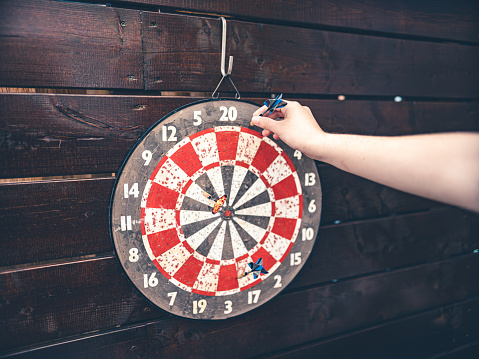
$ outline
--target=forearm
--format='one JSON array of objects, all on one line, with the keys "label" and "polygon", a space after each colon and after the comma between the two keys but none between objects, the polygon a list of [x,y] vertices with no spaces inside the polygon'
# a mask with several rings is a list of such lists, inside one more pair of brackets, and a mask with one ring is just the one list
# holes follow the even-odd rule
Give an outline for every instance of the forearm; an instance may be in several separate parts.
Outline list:
[{"label": "forearm", "polygon": [[456,205],[479,212],[479,134],[471,133],[447,133],[438,134],[392,137],[384,137],[334,134],[323,134],[321,140],[308,151],[310,156],[331,164],[343,170],[385,185],[410,193]]}]

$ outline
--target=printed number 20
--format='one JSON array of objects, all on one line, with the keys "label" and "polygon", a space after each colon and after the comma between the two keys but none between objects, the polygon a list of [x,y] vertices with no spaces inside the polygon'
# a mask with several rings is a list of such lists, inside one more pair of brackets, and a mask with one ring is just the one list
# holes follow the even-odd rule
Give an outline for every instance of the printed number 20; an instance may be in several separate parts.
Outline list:
[{"label": "printed number 20", "polygon": [[231,121],[235,121],[237,117],[237,109],[234,107],[233,106],[229,108],[229,109],[224,106],[220,106],[220,111],[222,111],[222,115],[219,120],[220,121],[228,121],[228,119]]}]

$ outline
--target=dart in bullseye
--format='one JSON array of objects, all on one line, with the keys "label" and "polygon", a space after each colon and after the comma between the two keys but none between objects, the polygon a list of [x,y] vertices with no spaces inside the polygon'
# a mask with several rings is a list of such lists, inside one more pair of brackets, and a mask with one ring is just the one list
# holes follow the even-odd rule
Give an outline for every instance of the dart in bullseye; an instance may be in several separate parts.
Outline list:
[{"label": "dart in bullseye", "polygon": [[247,272],[245,271],[241,276],[240,274],[237,278],[239,279],[244,277],[250,274],[253,274],[254,279],[258,278],[260,274],[268,274],[268,271],[265,270],[263,266],[263,259],[259,258],[256,263],[252,262],[248,264],[251,270]]},{"label": "dart in bullseye", "polygon": [[206,192],[203,192],[203,196],[205,196],[209,201],[210,199],[210,204],[211,204],[213,208],[212,213],[215,214],[219,212],[223,205],[226,201],[227,197],[225,194],[216,201],[213,200],[211,195]]}]

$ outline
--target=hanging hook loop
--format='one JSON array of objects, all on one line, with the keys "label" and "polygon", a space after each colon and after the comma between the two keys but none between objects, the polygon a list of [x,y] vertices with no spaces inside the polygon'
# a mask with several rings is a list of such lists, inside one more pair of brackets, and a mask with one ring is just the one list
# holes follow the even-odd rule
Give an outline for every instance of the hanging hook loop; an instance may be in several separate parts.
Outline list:
[{"label": "hanging hook loop", "polygon": [[220,17],[222,24],[222,37],[221,60],[221,68],[220,66],[222,77],[212,95],[212,98],[219,98],[219,92],[217,92],[221,84],[225,78],[228,78],[235,90],[236,91],[235,98],[240,99],[240,94],[233,82],[231,78],[231,74],[233,65],[233,56],[229,55],[228,71],[225,70],[226,50],[226,44],[227,26],[226,21],[224,17]]}]

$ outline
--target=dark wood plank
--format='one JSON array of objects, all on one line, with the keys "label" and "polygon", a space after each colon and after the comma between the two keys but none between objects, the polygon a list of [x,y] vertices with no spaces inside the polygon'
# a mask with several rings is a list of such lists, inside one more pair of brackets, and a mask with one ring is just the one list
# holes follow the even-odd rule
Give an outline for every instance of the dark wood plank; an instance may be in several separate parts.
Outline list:
[{"label": "dark wood plank", "polygon": [[456,348],[476,339],[479,337],[479,303],[478,298],[435,310],[392,321],[384,325],[379,325],[362,330],[298,347],[284,352],[271,355],[261,356],[261,358],[281,359],[301,357],[305,359],[323,357],[330,359],[348,358],[365,359],[383,358],[394,359],[406,359],[437,357],[443,357],[439,353]]},{"label": "dark wood plank", "polygon": [[48,340],[53,340],[70,336],[119,326],[165,316],[164,312],[151,306],[132,285],[123,273],[116,258],[107,257],[43,266],[3,273],[0,277],[0,285],[2,296],[0,334],[1,338],[0,351]]},{"label": "dark wood plank", "polygon": [[[116,172],[129,150],[144,131],[155,122],[176,108],[198,100],[190,97],[96,96],[36,94],[0,94],[0,177],[6,178]],[[429,132],[454,131],[479,131],[479,107],[478,103],[427,102],[344,101],[328,100],[299,100],[311,108],[321,126],[327,131],[342,133],[354,133],[374,135],[399,135]]]},{"label": "dark wood plank", "polygon": [[1,150],[1,159],[2,177],[23,177],[93,173],[116,172],[130,149],[142,133],[155,122],[176,108],[193,101],[189,98],[157,99],[148,97],[92,96],[34,95],[30,98],[22,96],[6,95],[0,101],[3,146]]},{"label": "dark wood plank", "polygon": [[[395,95],[419,97],[479,98],[479,70],[476,65],[479,61],[479,47],[447,43],[435,43],[368,36],[236,21],[228,21],[228,54],[234,56],[233,80],[240,92],[258,92],[316,94]],[[215,88],[220,78],[220,59],[221,25],[219,20],[214,19],[144,12],[142,16],[142,27],[145,62],[145,88],[157,90],[181,90],[202,91]]]},{"label": "dark wood plank", "polygon": [[116,0],[120,2],[137,3],[157,6],[166,10],[171,9],[187,13],[192,12],[213,13],[235,17],[252,19],[261,22],[265,21],[269,22],[273,21],[285,23],[297,23],[308,26],[330,26],[342,28],[352,32],[356,30],[381,32],[471,42],[479,42],[479,4],[469,1],[456,1],[452,3],[446,0],[434,1],[407,1],[386,2],[379,0],[362,1],[352,0],[337,2],[329,0],[288,1],[282,0],[244,1],[226,0],[217,2],[196,0]]},{"label": "dark wood plank", "polygon": [[[473,274],[473,267],[477,268],[479,263],[477,259],[469,260],[463,262],[458,259],[446,263],[436,264],[356,280],[339,285],[327,286],[281,296],[269,305],[259,308],[257,312],[233,319],[229,322],[211,323],[185,322],[173,319],[151,327],[149,331],[149,339],[160,339],[153,342],[151,355],[173,358],[183,358],[193,351],[198,358],[222,357],[234,355],[239,358],[261,355],[271,351],[285,348],[357,328],[371,326],[428,308],[441,306],[454,301],[463,294],[467,297],[477,295],[477,281],[466,277]],[[218,346],[217,343],[228,343],[227,346]],[[463,290],[468,286],[473,291]],[[466,268],[470,264],[472,272]]]},{"label": "dark wood plank", "polygon": [[476,357],[479,350],[479,341],[476,341],[476,342],[465,345],[462,347],[450,352],[435,356],[430,359],[469,359],[474,358]]},{"label": "dark wood plank", "polygon": [[[3,233],[0,243],[0,267],[75,257],[113,251],[109,235],[108,214],[111,190],[113,186],[114,178],[103,179],[50,181],[4,184],[0,186],[0,223]],[[320,172],[323,191],[322,226],[361,220],[365,218],[381,217],[436,208],[439,204],[384,187],[348,174],[332,167],[321,167]],[[430,231],[429,237],[434,237],[436,223],[443,223],[444,232],[435,234],[442,239],[446,256],[453,246],[444,235],[448,233],[457,233],[456,238],[459,242],[462,236],[473,238],[479,229],[473,226],[477,218],[474,214],[446,208],[433,213],[418,215]],[[412,229],[423,236],[421,221]],[[391,238],[401,239],[392,232]],[[351,257],[362,254],[352,252]],[[352,245],[356,246],[353,239],[349,239]],[[473,247],[464,247],[459,250],[466,250]],[[412,214],[411,224],[416,221]],[[390,223],[386,227],[393,230]],[[321,229],[320,238],[324,234]],[[326,234],[330,230],[324,229]],[[320,259],[318,266],[322,266]]]},{"label": "dark wood plank", "polygon": [[[309,298],[308,291],[302,293],[301,298],[290,303],[316,303],[324,300],[332,305],[336,301],[362,301],[370,289],[374,292],[381,291],[377,299],[369,298],[370,304],[363,303],[364,307],[383,308],[374,313],[358,315],[365,321],[369,315],[380,316],[382,320],[391,319],[401,314],[396,307],[404,305],[403,309],[420,310],[442,305],[477,294],[477,282],[472,274],[479,264],[477,255],[460,255],[458,259],[446,260],[432,265],[421,265],[407,269],[393,269],[418,262],[423,263],[466,251],[475,246],[478,238],[477,233],[460,234],[461,228],[441,226],[439,222],[455,216],[449,212],[438,216],[436,221],[429,221],[427,216],[423,216],[423,222],[417,227],[419,219],[412,217],[394,220],[385,220],[388,224],[382,223],[350,225],[350,229],[334,227],[325,232],[324,240],[320,237],[308,263],[286,292],[295,293],[302,287],[310,287],[337,279],[334,283],[321,287],[321,298]],[[142,297],[125,276],[116,258],[110,256],[18,269],[4,270],[0,275],[0,287],[2,291],[0,334],[5,339],[2,350],[49,340],[56,340],[69,336],[164,317],[166,312],[154,308]],[[343,321],[357,320],[353,307],[337,303],[338,307],[334,309]],[[337,276],[354,277],[363,275],[371,271],[381,272],[370,277],[370,282],[343,279]],[[314,310],[311,317],[322,316],[321,311]],[[405,230],[395,234],[399,226],[403,226]],[[439,232],[445,228],[445,234],[437,234],[435,226]],[[467,220],[460,223],[467,227]],[[317,268],[314,263],[322,263]],[[365,322],[357,325],[365,325],[370,322]]]},{"label": "dark wood plank", "polygon": [[139,17],[139,11],[111,8],[95,5],[84,5],[70,2],[25,0],[16,2],[0,1],[0,12],[2,16],[0,27],[0,86],[23,87],[76,87],[99,88],[122,88],[139,89],[143,87],[141,40]]},{"label": "dark wood plank", "polygon": [[420,263],[434,261],[461,253],[470,252],[479,247],[479,216],[460,211],[452,211],[448,209],[440,209],[428,213],[405,215],[391,218],[357,222],[341,225],[333,225],[321,227],[312,253],[302,270],[287,290],[291,290],[314,284],[369,273],[384,271]]},{"label": "dark wood plank", "polygon": [[0,185],[0,226],[2,230],[2,239],[0,243],[0,267],[40,261],[46,261],[63,258],[84,256],[93,254],[113,251],[112,244],[109,238],[108,219],[109,201],[114,181],[113,177],[104,179],[86,180],[49,181],[6,184]]},{"label": "dark wood plank", "polygon": [[147,326],[144,324],[134,326],[129,326],[124,328],[107,331],[69,339],[60,343],[54,343],[44,346],[27,348],[19,351],[11,351],[4,357],[15,358],[37,358],[42,359],[47,358],[52,359],[77,358],[87,358],[92,359],[97,358],[101,359],[110,358],[118,359],[129,358],[147,358],[147,348],[148,344],[147,331]]},{"label": "dark wood plank", "polygon": [[438,202],[431,201],[386,187],[360,177],[339,170],[334,167],[318,165],[318,169],[322,187],[323,199],[322,223],[329,224],[381,216],[388,216],[396,213],[413,212],[441,206]]},{"label": "dark wood plank", "polygon": [[[342,358],[388,358],[392,359],[407,358],[423,358],[460,345],[477,337],[479,333],[477,312],[479,301],[475,299],[457,303],[452,305],[390,321],[368,328],[351,332],[316,342],[298,346],[285,352],[255,356],[255,358],[317,358],[321,356],[329,359]],[[27,352],[19,352],[11,357],[38,358],[62,358],[73,354],[73,358],[102,358],[106,349],[115,348],[118,357],[129,357],[133,349],[138,352],[144,353],[149,343],[138,343],[140,335],[146,340],[146,331],[152,324],[117,330],[109,332],[101,332],[93,336],[86,336],[73,340],[68,340],[50,345],[37,347]],[[464,330],[470,334],[468,338],[464,338]],[[263,343],[255,343],[260,351]],[[123,345],[129,342],[133,342],[130,348]],[[118,347],[111,345],[117,341]],[[237,357],[232,353],[228,357]],[[124,352],[118,351],[119,346]]]},{"label": "dark wood plank", "polygon": [[[434,307],[439,307],[477,295],[479,291],[473,273],[479,269],[479,262],[474,254],[441,262],[333,284],[280,296],[270,303],[251,313],[225,321],[215,322],[192,321],[174,317],[168,318],[148,326],[149,354],[154,357],[165,356],[172,358],[183,358],[194,352],[197,358],[215,357],[223,357],[228,353],[234,353],[235,357],[245,357],[265,354],[273,350],[279,350],[347,331],[376,325]],[[98,322],[93,310],[78,311],[74,306],[72,312],[80,323],[85,323],[91,320]],[[35,333],[17,340],[31,340],[39,337],[38,329]],[[61,329],[53,314],[52,320],[57,325],[54,329]],[[104,318],[108,322],[114,321],[109,318]],[[227,347],[218,343],[228,343]],[[28,331],[34,329],[29,325]],[[11,326],[11,330],[17,329]]]}]

